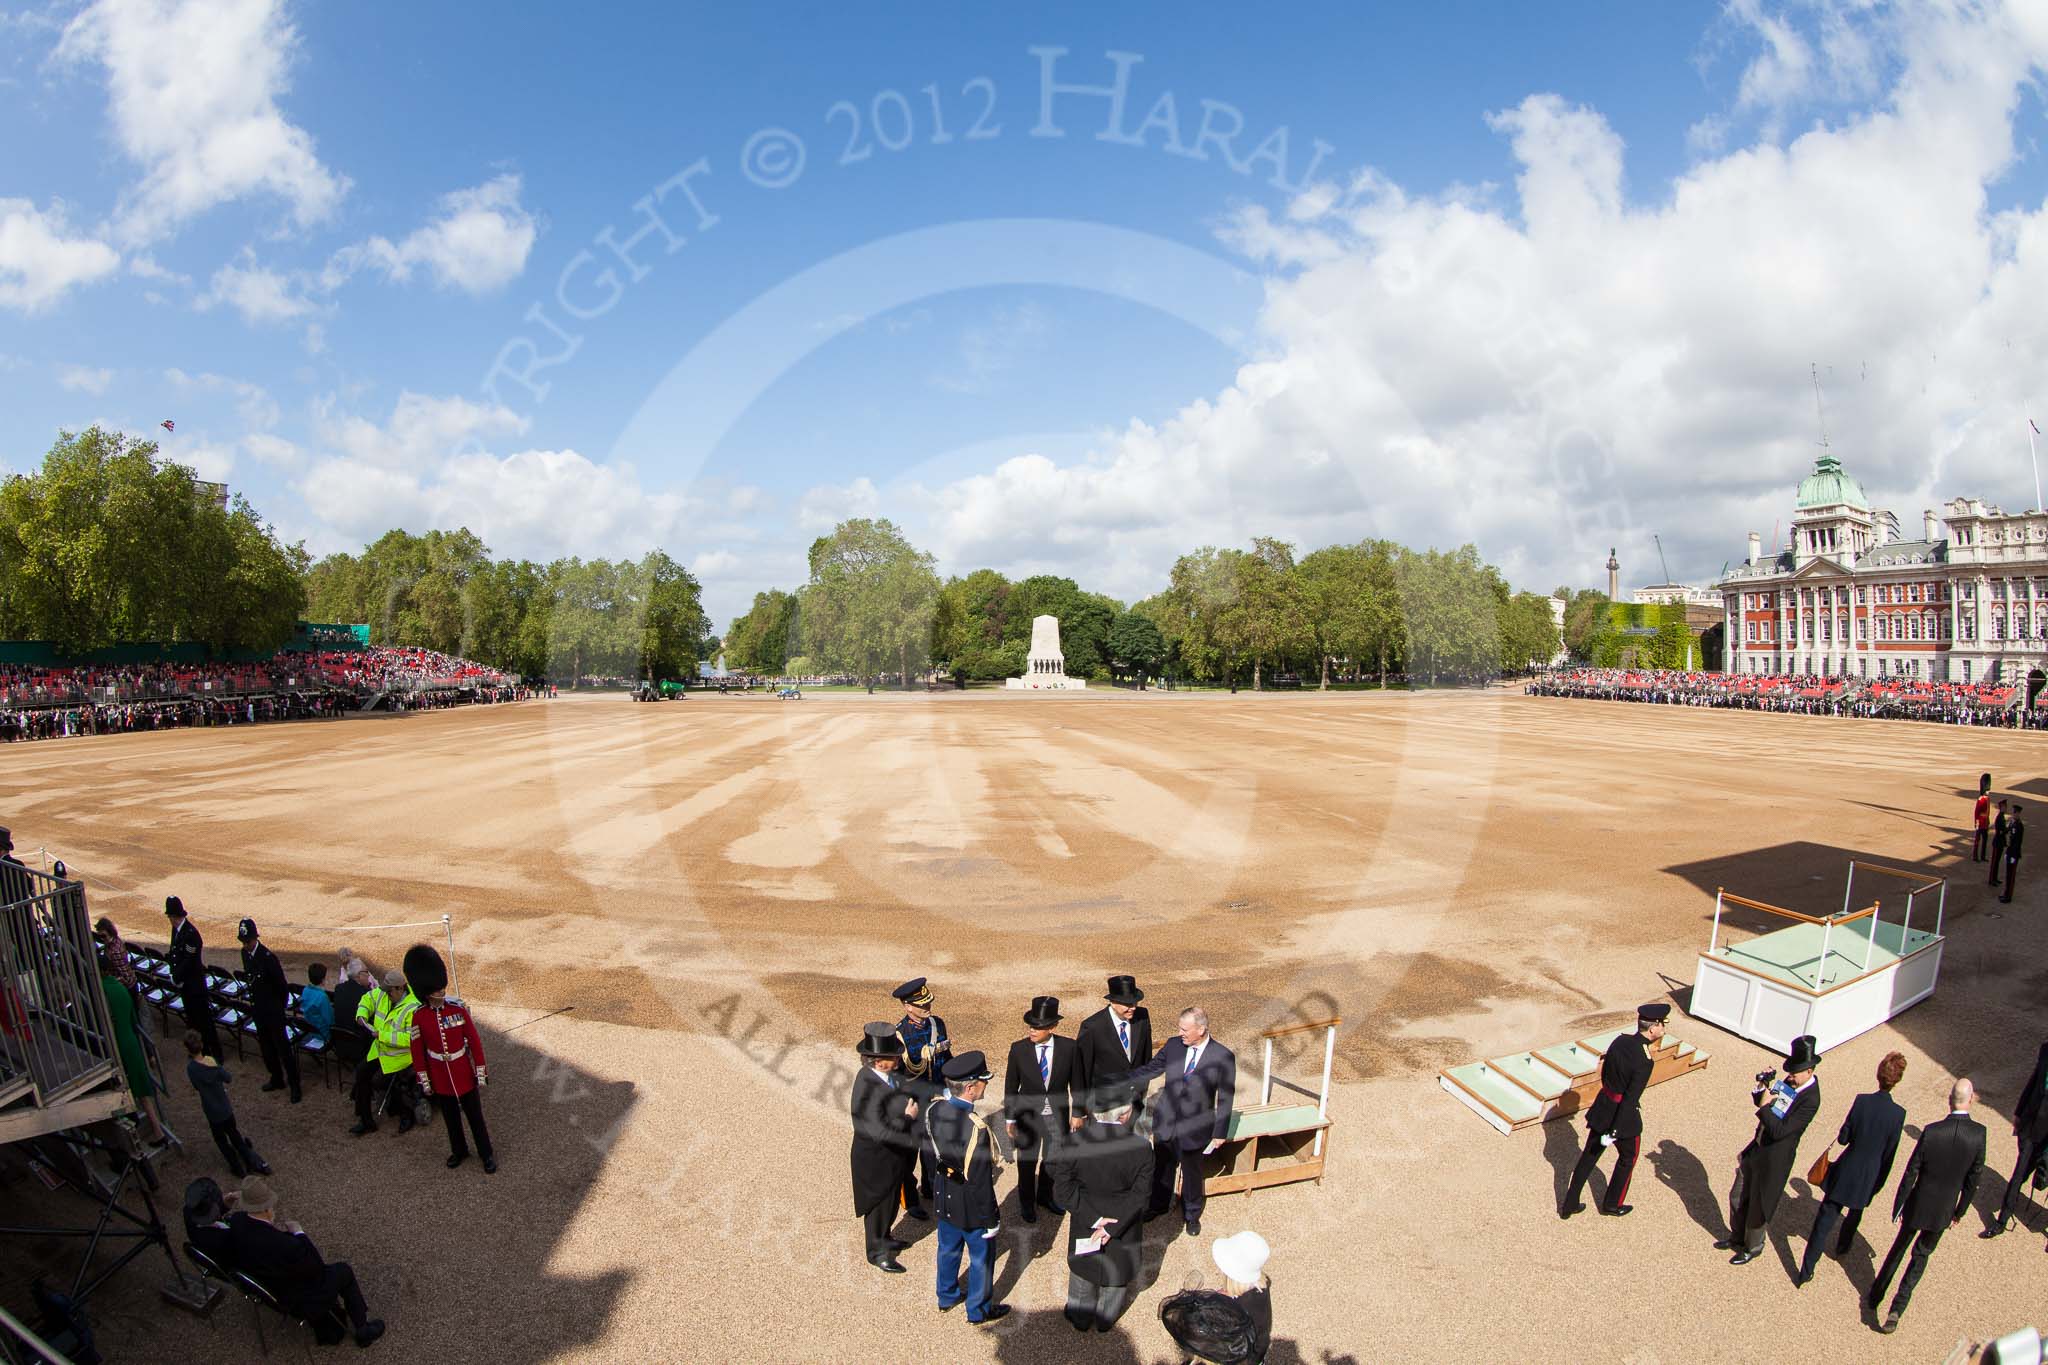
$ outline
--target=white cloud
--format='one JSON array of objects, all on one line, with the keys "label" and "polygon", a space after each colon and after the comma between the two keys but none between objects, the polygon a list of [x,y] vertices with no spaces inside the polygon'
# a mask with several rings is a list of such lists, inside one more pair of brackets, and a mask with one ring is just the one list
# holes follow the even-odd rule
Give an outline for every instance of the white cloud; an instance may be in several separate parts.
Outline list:
[{"label": "white cloud", "polygon": [[[2019,416],[2023,397],[2047,408],[2048,334],[2037,323],[2048,288],[2048,205],[1984,215],[1985,189],[2010,166],[2019,91],[2048,60],[2048,9],[1885,9],[1859,18],[1869,50],[1906,54],[1881,104],[1775,146],[1767,139],[1695,162],[1673,182],[1629,197],[1623,141],[1597,112],[1541,94],[1493,117],[1518,166],[1505,204],[1478,190],[1415,195],[1374,176],[1304,198],[1282,219],[1247,213],[1227,235],[1274,266],[1255,354],[1229,387],[1156,425],[1136,422],[1080,461],[1021,454],[987,473],[935,487],[890,489],[889,506],[949,567],[1055,568],[1127,597],[1157,591],[1176,552],[1273,533],[1307,546],[1380,534],[1418,546],[1474,542],[1524,587],[1593,582],[1611,543],[1631,566],[1655,565],[1650,533],[1661,532],[1675,574],[1713,577],[1750,529],[1769,532],[1816,453],[1808,362],[1822,363],[1834,446],[1873,496],[1915,526],[1918,508],[1966,491],[2019,507],[2032,501]],[[835,508],[814,489],[804,529],[830,522]]]},{"label": "white cloud", "polygon": [[200,479],[215,482],[227,482],[235,466],[235,454],[232,447],[206,441],[192,441],[180,440],[174,443],[167,441],[163,442],[163,453],[171,460],[191,467]]},{"label": "white cloud", "polygon": [[875,516],[880,506],[880,497],[875,484],[864,475],[843,486],[817,486],[806,491],[798,502],[797,523],[800,529],[807,532],[828,531],[843,519]]},{"label": "white cloud", "polygon": [[58,49],[60,57],[96,61],[105,68],[114,134],[123,151],[143,169],[141,182],[124,195],[116,226],[123,239],[138,243],[158,239],[214,206],[259,193],[282,199],[301,228],[327,218],[345,194],[349,181],[321,163],[310,135],[289,121],[278,106],[298,39],[278,0],[98,0],[69,23]]},{"label": "white cloud", "polygon": [[228,264],[215,272],[209,292],[195,302],[202,311],[223,304],[234,308],[246,322],[255,325],[288,321],[315,312],[316,305],[302,293],[298,284],[290,277],[255,263],[245,255],[246,264]]},{"label": "white cloud", "polygon": [[30,200],[0,198],[0,306],[34,314],[54,303],[74,287],[92,283],[111,275],[120,265],[119,253],[101,241],[70,235],[61,205],[53,203],[48,211],[39,210]]},{"label": "white cloud", "polygon": [[277,468],[294,469],[304,463],[304,455],[298,446],[288,440],[263,432],[257,432],[244,436],[242,446],[249,454],[260,462]]},{"label": "white cloud", "polygon": [[255,383],[211,373],[192,375],[177,368],[165,370],[165,378],[182,392],[226,392],[236,397],[238,419],[244,427],[267,429],[278,425],[281,415],[278,405],[264,387]]},{"label": "white cloud", "polygon": [[381,424],[356,415],[338,412],[334,399],[325,400],[318,409],[321,443],[359,466],[417,474],[430,470],[458,455],[480,450],[490,438],[523,435],[529,422],[505,407],[480,405],[458,396],[434,397],[406,391],[401,394],[388,421]]},{"label": "white cloud", "polygon": [[448,194],[439,201],[437,216],[395,244],[381,235],[337,253],[328,271],[329,284],[337,284],[363,265],[375,266],[393,280],[408,281],[416,269],[425,268],[437,286],[482,295],[505,285],[522,273],[537,235],[537,220],[520,203],[521,177],[507,173],[476,187]]},{"label": "white cloud", "polygon": [[112,381],[113,373],[111,369],[65,364],[58,367],[58,381],[60,386],[68,390],[96,395],[104,394]]},{"label": "white cloud", "polygon": [[689,570],[700,582],[712,579],[729,577],[742,565],[739,556],[723,549],[715,549],[700,553],[689,563]]},{"label": "white cloud", "polygon": [[316,322],[306,326],[303,338],[303,345],[308,354],[318,356],[326,351],[326,341],[324,327]]},{"label": "white cloud", "polygon": [[190,276],[170,270],[158,264],[149,253],[138,253],[130,258],[128,264],[130,273],[140,278],[186,286],[191,284]]}]

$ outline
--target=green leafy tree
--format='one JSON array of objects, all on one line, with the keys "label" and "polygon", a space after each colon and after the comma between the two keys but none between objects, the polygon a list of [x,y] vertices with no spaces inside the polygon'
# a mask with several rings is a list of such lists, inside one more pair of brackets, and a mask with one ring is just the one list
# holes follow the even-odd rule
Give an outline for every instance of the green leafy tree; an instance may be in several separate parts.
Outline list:
[{"label": "green leafy tree", "polygon": [[1117,617],[1109,633],[1107,646],[1112,664],[1118,671],[1137,677],[1141,690],[1149,677],[1158,673],[1166,658],[1166,644],[1157,624],[1147,615],[1133,609]]},{"label": "green leafy tree", "polygon": [[841,669],[873,682],[893,663],[905,688],[913,668],[923,666],[929,648],[931,623],[940,587],[930,556],[915,549],[889,520],[863,518],[846,521],[813,543],[809,555],[811,578],[803,593],[804,651],[828,668]]}]

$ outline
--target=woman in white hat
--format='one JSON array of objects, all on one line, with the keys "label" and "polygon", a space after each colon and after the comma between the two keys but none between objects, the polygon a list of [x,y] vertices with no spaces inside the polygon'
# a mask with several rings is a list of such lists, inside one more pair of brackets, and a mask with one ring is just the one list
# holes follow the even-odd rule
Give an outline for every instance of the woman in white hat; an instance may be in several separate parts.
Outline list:
[{"label": "woman in white hat", "polygon": [[1216,1241],[1212,1248],[1212,1259],[1225,1280],[1224,1290],[1250,1318],[1254,1329],[1250,1352],[1244,1357],[1248,1365],[1257,1365],[1264,1360],[1270,1345],[1272,1326],[1270,1281],[1262,1270],[1270,1255],[1269,1244],[1256,1232],[1246,1230]]}]

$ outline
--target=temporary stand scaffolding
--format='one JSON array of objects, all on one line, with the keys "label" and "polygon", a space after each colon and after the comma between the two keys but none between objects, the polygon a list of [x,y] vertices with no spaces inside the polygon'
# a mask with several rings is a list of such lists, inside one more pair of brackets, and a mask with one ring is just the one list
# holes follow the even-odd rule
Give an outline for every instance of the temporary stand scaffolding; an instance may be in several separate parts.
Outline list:
[{"label": "temporary stand scaffolding", "polygon": [[[180,1267],[151,1194],[156,1179],[133,1126],[136,1109],[120,1059],[100,977],[82,883],[16,863],[0,863],[0,1142],[26,1157],[29,1172],[52,1190],[64,1189],[81,1196],[98,1211],[88,1226],[0,1225],[0,1236],[82,1239],[85,1251],[69,1278],[68,1295],[77,1304],[107,1279],[152,1246],[161,1247],[174,1276],[164,1295],[186,1306],[204,1309],[219,1294]],[[111,1264],[95,1266],[97,1253],[107,1240],[132,1242]],[[107,1157],[112,1179],[95,1169],[94,1156]]]},{"label": "temporary stand scaffolding", "polygon": [[[1708,949],[1700,954],[1689,1013],[1776,1050],[1788,1049],[1793,1039],[1810,1033],[1823,1052],[1884,1022],[1934,993],[1944,941],[1945,882],[1939,877],[1851,859],[1840,912],[1822,916],[1806,914],[1717,889],[1714,924]],[[1880,899],[1858,910],[1849,909],[1858,871],[1906,884],[1904,911],[1898,923],[1885,922]],[[1721,943],[1722,913],[1729,906],[1753,909],[1794,923],[1741,944]],[[1931,892],[1934,906],[1932,931],[1912,925],[1917,898]]]}]

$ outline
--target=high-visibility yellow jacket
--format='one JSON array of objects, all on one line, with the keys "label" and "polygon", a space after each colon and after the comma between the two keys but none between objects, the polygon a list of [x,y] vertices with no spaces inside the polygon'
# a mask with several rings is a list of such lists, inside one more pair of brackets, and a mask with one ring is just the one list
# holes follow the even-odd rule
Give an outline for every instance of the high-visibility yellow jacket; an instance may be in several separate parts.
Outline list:
[{"label": "high-visibility yellow jacket", "polygon": [[419,1007],[419,1001],[409,988],[401,999],[384,1010],[375,1022],[372,1052],[379,1061],[382,1072],[387,1075],[409,1069],[412,1064],[411,1038],[413,1014]]},{"label": "high-visibility yellow jacket", "polygon": [[355,1020],[357,1024],[373,1034],[370,1055],[375,1056],[374,1032],[376,1019],[390,1005],[390,998],[381,986],[372,986],[361,998],[355,1011]]}]

